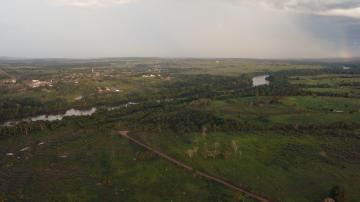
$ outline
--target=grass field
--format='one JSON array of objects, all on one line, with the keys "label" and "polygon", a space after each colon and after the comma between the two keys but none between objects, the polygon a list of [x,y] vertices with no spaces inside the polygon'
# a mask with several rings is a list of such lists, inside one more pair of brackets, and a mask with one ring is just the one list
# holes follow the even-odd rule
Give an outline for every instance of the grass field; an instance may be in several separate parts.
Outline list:
[{"label": "grass field", "polygon": [[[167,148],[168,152],[195,165],[197,168],[219,176],[222,176],[238,184],[250,185],[250,189],[259,191],[274,199],[281,201],[319,201],[327,195],[329,190],[333,187],[335,182],[345,186],[350,199],[355,199],[360,197],[356,188],[352,188],[359,180],[359,176],[356,171],[358,167],[350,159],[344,160],[341,156],[353,152],[354,157],[359,154],[359,150],[354,148],[360,143],[357,139],[350,139],[344,140],[340,138],[315,137],[311,134],[299,136],[287,134],[244,134],[212,133],[205,136],[198,134],[187,134],[189,145],[174,138],[166,142],[158,143],[160,148]],[[188,150],[196,151],[191,158],[186,154]],[[176,141],[176,147],[166,145],[173,145]],[[351,148],[346,147],[351,142]],[[153,142],[157,142],[159,137]]]},{"label": "grass field", "polygon": [[360,94],[360,74],[331,74],[333,75],[323,74],[325,75],[307,76],[291,77],[290,82],[295,85],[299,85],[303,87],[307,91],[311,92],[315,94],[334,94],[338,96],[354,97],[359,98]]}]

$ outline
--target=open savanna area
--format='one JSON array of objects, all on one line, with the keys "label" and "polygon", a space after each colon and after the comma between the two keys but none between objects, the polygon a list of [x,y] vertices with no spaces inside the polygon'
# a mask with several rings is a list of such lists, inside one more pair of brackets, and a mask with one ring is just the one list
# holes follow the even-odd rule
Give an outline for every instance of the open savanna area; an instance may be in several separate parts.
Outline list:
[{"label": "open savanna area", "polygon": [[[360,198],[360,63],[355,61],[296,61],[216,59],[110,58],[94,60],[0,60],[0,201],[215,201],[259,201],[252,193],[269,201],[302,202],[321,201],[329,197],[338,202],[357,202]],[[251,79],[261,75],[265,82],[255,86]]]},{"label": "open savanna area", "polygon": [[329,74],[331,75],[323,74],[325,75],[308,76],[292,77],[290,83],[298,85],[302,87],[306,90],[315,94],[335,94],[338,96],[349,97],[353,97],[360,98],[360,75],[356,74]]}]

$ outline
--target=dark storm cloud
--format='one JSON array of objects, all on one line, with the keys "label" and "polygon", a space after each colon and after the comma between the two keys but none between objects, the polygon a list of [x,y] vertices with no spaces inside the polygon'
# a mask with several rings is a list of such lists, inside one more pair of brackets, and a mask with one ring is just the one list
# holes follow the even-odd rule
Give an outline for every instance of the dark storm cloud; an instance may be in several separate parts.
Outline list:
[{"label": "dark storm cloud", "polygon": [[[275,6],[275,7],[284,9],[289,8],[305,10],[319,10],[336,9],[340,9],[355,8],[359,7],[359,3],[360,4],[358,0],[252,0],[252,2],[261,3]],[[237,0],[232,0],[235,1]]]},{"label": "dark storm cloud", "polygon": [[[266,7],[282,10],[290,12],[307,13],[312,14],[334,16],[343,16],[356,18],[360,18],[360,4],[359,0],[239,0],[240,3],[246,1]],[[237,1],[233,0],[231,1]]]},{"label": "dark storm cloud", "polygon": [[346,9],[355,8],[359,7],[359,2],[356,0],[268,0],[267,2],[271,3],[272,2],[279,7],[285,8],[289,8],[305,10],[309,10],[316,11],[320,10],[339,9]]}]

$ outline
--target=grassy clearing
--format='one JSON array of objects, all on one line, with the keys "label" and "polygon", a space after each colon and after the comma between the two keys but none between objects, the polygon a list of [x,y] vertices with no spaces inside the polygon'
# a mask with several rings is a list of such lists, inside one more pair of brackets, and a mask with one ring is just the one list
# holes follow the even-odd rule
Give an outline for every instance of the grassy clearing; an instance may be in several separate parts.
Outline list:
[{"label": "grassy clearing", "polygon": [[[51,200],[72,201],[92,201],[96,200],[109,201],[117,200],[124,201],[202,201],[216,200],[229,201],[242,198],[246,201],[251,201],[216,184],[200,179],[167,162],[160,159],[147,151],[132,144],[118,136],[115,131],[90,129],[84,130],[72,130],[67,127],[64,131],[48,134],[39,134],[35,137],[23,138],[0,143],[3,150],[15,152],[16,156],[2,158],[2,172],[6,175],[6,179],[12,183],[8,188],[6,193],[1,193],[7,200],[24,200],[47,201]],[[32,141],[31,149],[25,152],[16,152],[22,148],[28,146]],[[36,146],[39,141],[47,142],[40,146]]]},{"label": "grassy clearing", "polygon": [[339,74],[324,74],[326,75],[307,76],[303,76],[291,77],[290,80],[291,84],[298,85],[302,87],[304,91],[310,92],[316,94],[329,94],[327,95],[333,94],[338,96],[349,97],[360,97],[360,76],[357,74],[345,74],[347,75]]},{"label": "grassy clearing", "polygon": [[[279,201],[311,201],[315,200],[319,201],[324,198],[330,189],[336,185],[340,185],[346,188],[349,199],[356,199],[360,196],[356,188],[356,182],[360,180],[360,175],[356,175],[360,158],[354,156],[359,154],[360,150],[353,148],[360,146],[360,141],[356,139],[349,139],[325,137],[315,137],[310,134],[301,137],[288,135],[266,134],[257,134],[252,133],[244,134],[211,133],[204,136],[201,134],[184,134],[186,140],[169,135],[155,136],[153,140],[160,148],[185,161],[199,169],[215,175],[222,176],[226,179],[231,179],[234,183],[248,185],[250,189],[258,191],[270,197]],[[352,148],[345,147],[351,142]],[[163,139],[167,136],[167,140]],[[191,156],[189,152],[192,151]]]},{"label": "grassy clearing", "polygon": [[275,123],[320,124],[323,124],[337,122],[354,122],[359,123],[360,112],[356,109],[360,109],[360,103],[358,99],[352,98],[320,97],[299,96],[294,97],[249,97],[226,100],[219,100],[211,101],[209,105],[204,107],[203,109],[217,114],[222,117],[235,119],[245,121],[250,121],[255,122],[264,121],[268,124]]}]

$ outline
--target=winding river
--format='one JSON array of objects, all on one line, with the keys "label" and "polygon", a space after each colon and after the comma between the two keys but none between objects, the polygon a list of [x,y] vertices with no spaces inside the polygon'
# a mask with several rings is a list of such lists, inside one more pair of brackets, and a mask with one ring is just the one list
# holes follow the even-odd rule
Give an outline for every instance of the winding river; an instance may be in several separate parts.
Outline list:
[{"label": "winding river", "polygon": [[[26,122],[47,121],[51,121],[49,122],[57,121],[61,120],[66,117],[79,116],[92,116],[97,110],[96,106],[91,108],[92,109],[82,110],[78,110],[73,108],[68,110],[64,113],[63,114],[51,115],[40,115],[32,117],[25,118],[18,120],[14,120],[5,122],[1,124],[0,125],[1,126],[5,127],[9,127],[14,126],[21,122]],[[268,85],[271,83],[266,79],[270,76],[268,75],[261,75],[252,78],[253,87],[255,87],[264,85]],[[122,108],[126,108],[132,105],[136,105],[140,103],[133,102],[129,102],[127,103],[119,106],[111,107],[107,107],[107,110],[110,111]],[[174,99],[167,99],[163,100],[158,100],[158,102],[163,102],[161,101],[169,102],[174,101]]]},{"label": "winding river", "polygon": [[[7,127],[15,126],[16,125],[21,122],[26,122],[47,121],[51,122],[55,121],[59,121],[66,117],[81,116],[92,116],[97,110],[96,106],[91,108],[92,109],[80,110],[79,110],[72,108],[68,110],[64,113],[63,114],[49,115],[41,115],[30,117],[25,118],[17,120],[13,120],[2,123],[0,126]],[[117,109],[130,107],[130,106],[139,104],[140,103],[132,102],[128,102],[128,103],[121,105],[113,107],[106,107],[107,111],[117,110]]]},{"label": "winding river", "polygon": [[49,122],[61,120],[65,117],[78,116],[90,116],[94,114],[96,112],[97,108],[93,107],[93,108],[86,110],[82,110],[72,109],[74,108],[67,110],[64,114],[50,115],[42,115],[31,117],[26,118],[18,120],[10,121],[8,121],[2,124],[1,126],[14,126],[21,122],[26,122],[45,121],[51,121]]}]

